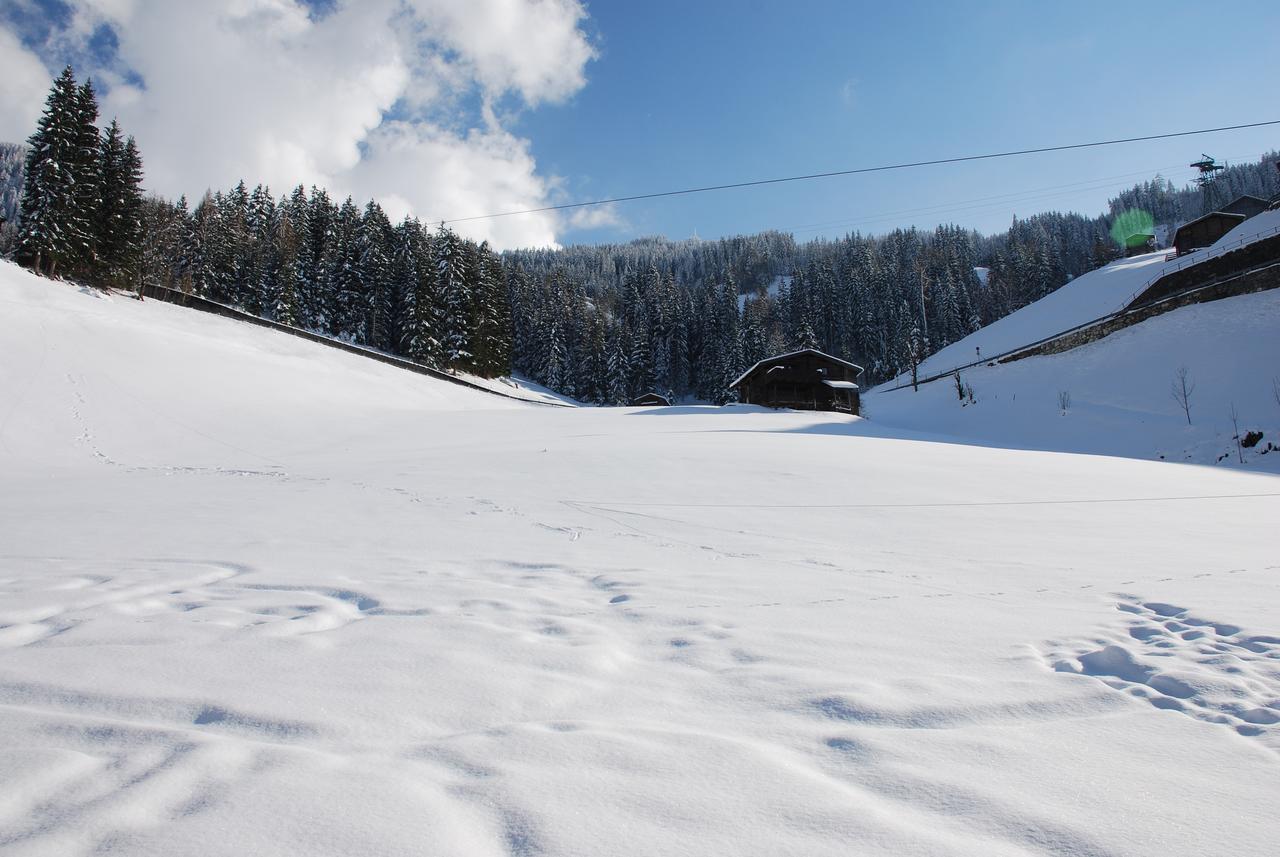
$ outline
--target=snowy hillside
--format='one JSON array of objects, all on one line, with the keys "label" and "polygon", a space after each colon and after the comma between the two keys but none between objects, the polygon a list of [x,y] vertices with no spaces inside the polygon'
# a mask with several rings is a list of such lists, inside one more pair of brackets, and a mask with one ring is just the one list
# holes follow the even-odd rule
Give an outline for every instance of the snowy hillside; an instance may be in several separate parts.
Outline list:
[{"label": "snowy hillside", "polygon": [[[237,322],[151,302],[104,298],[0,266],[0,852],[16,855],[850,855],[1047,855],[1266,854],[1274,850],[1280,771],[1280,598],[1274,531],[1280,492],[1275,475],[983,445],[892,428],[888,395],[871,397],[873,420],[742,407],[548,408],[497,399]],[[1074,420],[1102,420],[1123,402],[1090,398],[1096,383],[1073,380]],[[1193,364],[1207,410],[1221,366]],[[995,380],[974,376],[980,414]],[[1044,380],[1033,360],[1004,368]]]},{"label": "snowy hillside", "polygon": [[[965,370],[960,379],[974,389],[974,403],[961,403],[953,380],[942,379],[920,387],[865,395],[866,410],[875,422],[912,430],[961,437],[973,442],[1032,449],[1057,450],[1229,466],[1239,464],[1230,412],[1234,404],[1241,432],[1262,431],[1263,441],[1242,453],[1248,468],[1280,473],[1280,451],[1264,452],[1270,443],[1280,447],[1280,409],[1276,384],[1280,382],[1280,291],[1275,290],[1180,308],[1071,351]],[[1194,390],[1189,398],[1191,424],[1170,389],[1181,367],[1187,367]],[[1058,394],[1067,393],[1070,401],[1064,415]]]},{"label": "snowy hillside", "polygon": [[[1116,261],[1079,277],[1037,301],[937,351],[920,364],[919,373],[921,377],[943,372],[1012,350],[1120,310],[1153,281],[1165,273],[1181,269],[1216,254],[1274,234],[1280,226],[1280,212],[1265,212],[1242,223],[1212,247],[1169,261],[1165,250]],[[910,380],[908,374],[881,386],[894,386]]]}]

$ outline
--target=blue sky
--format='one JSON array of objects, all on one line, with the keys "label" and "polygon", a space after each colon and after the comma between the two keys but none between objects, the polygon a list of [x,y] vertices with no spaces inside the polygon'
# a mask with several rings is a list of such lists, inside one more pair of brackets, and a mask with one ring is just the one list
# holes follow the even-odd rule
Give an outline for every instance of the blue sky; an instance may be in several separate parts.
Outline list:
[{"label": "blue sky", "polygon": [[[647,3],[595,2],[588,7],[602,50],[588,70],[589,82],[568,105],[527,113],[520,123],[544,169],[574,178],[575,196],[606,196],[1008,149],[1087,141],[1280,118],[1280,67],[1265,37],[1250,48],[1248,33],[1280,33],[1280,3],[1235,3],[1223,8],[1212,26],[1203,25],[1203,4],[1035,3],[685,3],[656,0]],[[799,238],[953,221],[987,231],[1005,228],[1012,217],[1052,207],[1099,213],[1113,190],[1161,169],[1180,182],[1189,172],[1184,166],[1203,151],[1222,157],[1250,158],[1280,145],[1280,126],[1261,130],[869,176],[856,176],[626,205],[620,209],[633,233],[713,236],[770,229],[795,230]],[[876,216],[931,207],[966,207],[966,201],[1051,187],[1060,189],[962,211]],[[602,240],[612,233],[605,230],[565,235],[567,240]],[[1096,179],[1094,186],[1059,188]]]},{"label": "blue sky", "polygon": [[[1238,2],[1214,11],[1207,25],[1203,4],[1034,3],[668,2],[549,0],[306,0],[298,10],[286,0],[145,0],[108,7],[90,0],[0,0],[0,55],[0,71],[16,83],[0,89],[0,138],[21,139],[37,113],[50,76],[69,60],[101,85],[104,111],[140,137],[151,189],[169,196],[264,179],[279,193],[298,181],[384,202],[390,212],[436,219],[712,184],[1279,119],[1280,67],[1271,44],[1280,28],[1280,3]],[[621,204],[592,218],[539,216],[467,224],[463,230],[501,246],[626,240],[641,235],[716,237],[778,228],[802,239],[952,222],[988,232],[1004,229],[1012,218],[1052,209],[1099,213],[1112,193],[1159,172],[1182,184],[1201,151],[1236,162],[1280,147],[1280,126],[1249,131]]]}]

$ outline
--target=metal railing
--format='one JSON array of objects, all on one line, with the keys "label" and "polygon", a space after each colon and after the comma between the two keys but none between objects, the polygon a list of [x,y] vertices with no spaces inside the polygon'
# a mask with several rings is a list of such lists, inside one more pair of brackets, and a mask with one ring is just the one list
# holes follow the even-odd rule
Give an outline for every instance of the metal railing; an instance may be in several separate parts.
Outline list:
[{"label": "metal railing", "polygon": [[[1134,300],[1161,279],[1169,275],[1203,263],[1280,233],[1280,225],[1267,230],[1239,239],[1221,247],[1216,244],[1208,248],[1200,248],[1183,256],[1173,257],[1187,260],[1171,268],[1162,267],[1160,273],[1154,275],[1120,305],[1120,310],[1126,307]],[[1171,257],[1166,254],[1166,262]],[[1200,256],[1201,252],[1207,255]]]}]

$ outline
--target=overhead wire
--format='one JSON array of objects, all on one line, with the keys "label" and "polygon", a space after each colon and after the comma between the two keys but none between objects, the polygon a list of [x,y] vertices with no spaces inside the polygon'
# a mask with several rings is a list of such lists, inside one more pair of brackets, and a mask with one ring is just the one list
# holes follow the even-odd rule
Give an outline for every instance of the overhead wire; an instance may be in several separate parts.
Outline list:
[{"label": "overhead wire", "polygon": [[1176,138],[1279,125],[1279,119],[1210,128],[1079,143],[1040,147],[1007,151],[856,168],[766,179],[762,179],[630,195],[605,199],[576,202],[441,220],[442,225],[604,205],[608,204],[695,194],[726,190],[836,177],[994,159]]},{"label": "overhead wire", "polygon": [[[1060,185],[1049,186],[984,197],[960,200],[923,207],[885,212],[857,217],[787,227],[780,231],[804,232],[875,221],[907,215],[947,213],[992,205],[1003,205],[1011,203],[1031,202],[1064,195],[1116,186],[1124,186],[1133,177],[1153,174],[1153,170],[1143,170]],[[1169,171],[1178,169],[1179,164],[1155,168],[1155,172],[1170,178]]]}]

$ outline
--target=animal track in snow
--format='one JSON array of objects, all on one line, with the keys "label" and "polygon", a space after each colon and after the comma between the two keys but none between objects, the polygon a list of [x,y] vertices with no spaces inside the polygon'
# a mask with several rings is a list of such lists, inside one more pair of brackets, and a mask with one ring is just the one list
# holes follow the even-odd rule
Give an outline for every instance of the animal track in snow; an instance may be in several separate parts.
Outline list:
[{"label": "animal track in snow", "polygon": [[1129,618],[1125,628],[1068,651],[1055,645],[1046,657],[1054,670],[1097,678],[1108,686],[1149,702],[1156,708],[1179,712],[1203,721],[1229,726],[1241,735],[1261,738],[1275,749],[1280,750],[1280,652],[1280,636],[1248,635],[1239,625],[1207,619],[1180,605],[1123,595],[1116,607]]}]

